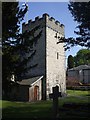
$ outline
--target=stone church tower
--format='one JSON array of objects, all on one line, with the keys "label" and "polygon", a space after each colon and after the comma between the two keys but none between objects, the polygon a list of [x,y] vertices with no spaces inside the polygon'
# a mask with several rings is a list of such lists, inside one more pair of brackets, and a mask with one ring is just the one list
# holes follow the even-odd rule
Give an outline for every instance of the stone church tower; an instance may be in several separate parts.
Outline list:
[{"label": "stone church tower", "polygon": [[36,65],[36,66],[31,68],[27,75],[28,77],[43,76],[42,85],[42,99],[45,99],[49,97],[49,93],[52,93],[52,87],[53,87],[57,85],[59,86],[59,91],[61,91],[63,95],[66,91],[66,87],[65,66],[65,56],[64,47],[64,43],[59,43],[59,39],[60,37],[64,37],[64,25],[57,21],[52,17],[51,17],[47,14],[43,14],[43,16],[41,18],[37,17],[36,16],[35,21],[29,20],[27,24],[23,23],[22,28],[22,30],[24,33],[27,29],[28,31],[30,30],[38,25],[40,25],[40,29],[35,32],[35,35],[38,34],[39,31],[42,30],[42,34],[40,38],[35,46],[33,46],[33,49],[37,51],[30,62],[30,63],[32,66]]}]

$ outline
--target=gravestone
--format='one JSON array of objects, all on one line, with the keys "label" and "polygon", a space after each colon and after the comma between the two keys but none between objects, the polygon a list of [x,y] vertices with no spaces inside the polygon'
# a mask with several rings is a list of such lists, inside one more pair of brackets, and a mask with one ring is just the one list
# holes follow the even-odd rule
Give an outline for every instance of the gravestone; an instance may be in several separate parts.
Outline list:
[{"label": "gravestone", "polygon": [[58,97],[62,97],[61,92],[59,92],[59,87],[58,86],[51,88],[53,89],[53,93],[49,94],[49,98],[51,99],[52,97],[53,101],[53,117],[55,117],[56,118],[58,114]]}]

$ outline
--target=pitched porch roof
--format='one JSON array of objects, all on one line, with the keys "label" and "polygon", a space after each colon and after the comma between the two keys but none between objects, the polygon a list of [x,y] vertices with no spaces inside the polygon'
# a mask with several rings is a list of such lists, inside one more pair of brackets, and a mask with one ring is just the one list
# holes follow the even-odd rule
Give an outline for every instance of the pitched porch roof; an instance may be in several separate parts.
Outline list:
[{"label": "pitched porch roof", "polygon": [[28,78],[30,79],[25,79],[21,81],[17,81],[18,84],[23,85],[28,85],[32,86],[34,84],[38,81],[42,79],[44,77],[42,76],[36,76],[38,77]]}]

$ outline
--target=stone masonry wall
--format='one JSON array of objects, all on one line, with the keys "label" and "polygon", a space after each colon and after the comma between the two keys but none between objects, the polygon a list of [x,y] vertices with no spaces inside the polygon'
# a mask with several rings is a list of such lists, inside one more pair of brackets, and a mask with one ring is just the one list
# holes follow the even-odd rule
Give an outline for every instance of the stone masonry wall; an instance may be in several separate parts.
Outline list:
[{"label": "stone masonry wall", "polygon": [[28,64],[28,65],[33,66],[36,64],[38,65],[36,67],[32,67],[28,73],[27,72],[27,76],[33,77],[34,76],[40,76],[45,75],[45,21],[44,17],[42,18],[37,17],[36,16],[35,21],[30,20],[29,19],[28,24],[23,23],[22,31],[25,32],[26,30],[30,31],[34,28],[39,25],[40,26],[40,30],[39,28],[35,33],[35,36],[39,34],[38,33],[42,30],[42,34],[40,38],[38,40],[36,45],[34,46],[33,47],[34,50],[36,50],[36,52],[32,59],[31,60]]},{"label": "stone masonry wall", "polygon": [[65,72],[65,56],[64,47],[64,43],[61,43],[57,44],[58,40],[59,39],[55,37],[57,33],[58,38],[59,37],[64,37],[64,25],[62,25],[57,21],[56,23],[54,18],[52,18],[52,19],[47,16],[46,21],[46,78],[47,82],[46,80],[47,92],[47,97],[48,99],[48,94],[52,92],[52,87],[56,86],[57,84],[59,87],[59,91],[60,91],[64,94],[66,90],[66,84],[65,79],[66,81]]},{"label": "stone masonry wall", "polygon": [[[30,63],[30,64],[34,65],[33,64],[37,63],[38,65],[37,67],[33,68],[29,71],[28,75],[35,76],[39,76],[41,75],[46,76],[46,89],[47,97],[48,99],[48,94],[52,92],[52,87],[55,87],[53,86],[58,85],[61,92],[62,91],[64,94],[66,90],[65,73],[65,59],[64,46],[63,48],[64,44],[65,43],[61,43],[57,44],[58,40],[58,38],[55,38],[56,35],[60,37],[64,37],[64,25],[59,23],[58,21],[55,21],[55,19],[47,14],[43,14],[43,16],[41,18],[37,17],[36,16],[35,21],[30,20],[29,19],[28,24],[23,23],[23,29],[22,27],[23,33],[26,30],[30,30],[35,27],[35,26],[40,25],[42,30],[42,35],[38,41],[37,44],[34,49],[36,49],[36,53],[34,57]],[[35,34],[39,33],[38,32],[37,30]]]}]

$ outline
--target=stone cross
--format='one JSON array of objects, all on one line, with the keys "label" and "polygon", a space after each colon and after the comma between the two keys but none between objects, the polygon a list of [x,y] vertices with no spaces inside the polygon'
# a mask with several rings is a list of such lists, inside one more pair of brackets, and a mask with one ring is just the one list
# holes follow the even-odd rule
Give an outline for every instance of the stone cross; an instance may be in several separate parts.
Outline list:
[{"label": "stone cross", "polygon": [[62,97],[61,94],[61,92],[59,92],[59,87],[58,86],[51,88],[53,89],[53,93],[49,94],[49,97],[52,98],[53,98],[53,117],[55,117],[56,119],[58,112],[58,97]]}]

